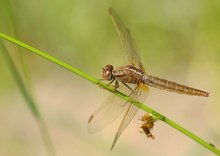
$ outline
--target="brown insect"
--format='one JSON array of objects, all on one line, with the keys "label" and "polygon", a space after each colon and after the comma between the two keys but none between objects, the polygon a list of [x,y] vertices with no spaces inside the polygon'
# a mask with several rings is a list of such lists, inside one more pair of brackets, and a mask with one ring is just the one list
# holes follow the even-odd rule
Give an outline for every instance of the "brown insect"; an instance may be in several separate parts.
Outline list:
[{"label": "brown insect", "polygon": [[[153,76],[146,73],[142,63],[137,49],[130,33],[130,32],[124,25],[115,11],[110,7],[109,12],[120,39],[125,52],[127,53],[128,59],[130,64],[116,68],[109,64],[104,67],[102,71],[102,76],[104,80],[110,81],[109,85],[115,81],[115,89],[119,90],[123,87],[128,89],[129,93],[127,94],[135,101],[139,101],[143,103],[146,97],[148,90],[148,86],[182,94],[208,97],[209,93],[204,91],[183,85],[170,81]],[[119,116],[123,110],[126,110],[125,114],[116,134],[111,148],[112,150],[114,146],[122,133],[129,124],[139,109],[139,108],[133,105],[132,102],[124,102],[119,98],[113,94],[104,102],[104,104],[95,111],[90,117],[88,126],[89,132],[96,132],[104,128]],[[151,134],[144,130],[144,128],[147,126],[143,126],[143,130],[146,134]],[[130,87],[132,84],[134,87]]]}]

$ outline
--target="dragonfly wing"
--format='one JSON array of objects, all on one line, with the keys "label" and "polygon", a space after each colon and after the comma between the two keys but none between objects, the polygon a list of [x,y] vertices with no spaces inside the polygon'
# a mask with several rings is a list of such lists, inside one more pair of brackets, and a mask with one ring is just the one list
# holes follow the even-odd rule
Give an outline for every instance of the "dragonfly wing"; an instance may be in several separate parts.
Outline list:
[{"label": "dragonfly wing", "polygon": [[[91,133],[93,133],[101,130],[107,126],[111,123],[125,111],[128,107],[128,106],[124,104],[126,102],[114,94],[111,94],[104,102],[90,117],[88,123],[88,131]],[[120,84],[119,88],[117,89],[123,92],[132,92],[126,88],[123,84]]]},{"label": "dragonfly wing", "polygon": [[116,29],[122,44],[124,51],[127,53],[129,61],[132,65],[141,68],[143,71],[144,69],[144,68],[139,55],[138,49],[134,41],[128,28],[126,28],[122,21],[117,14],[111,7],[109,10],[109,12],[111,17],[114,25]]},{"label": "dragonfly wing", "polygon": [[[111,150],[113,149],[116,143],[123,132],[127,127],[131,121],[132,120],[139,109],[140,106],[138,107],[133,104],[132,103],[131,101],[128,106],[128,108],[120,125],[115,137],[112,145]],[[147,86],[141,83],[141,84],[138,85],[132,94],[131,97],[133,100],[134,101],[144,102],[147,96],[148,88]]]}]

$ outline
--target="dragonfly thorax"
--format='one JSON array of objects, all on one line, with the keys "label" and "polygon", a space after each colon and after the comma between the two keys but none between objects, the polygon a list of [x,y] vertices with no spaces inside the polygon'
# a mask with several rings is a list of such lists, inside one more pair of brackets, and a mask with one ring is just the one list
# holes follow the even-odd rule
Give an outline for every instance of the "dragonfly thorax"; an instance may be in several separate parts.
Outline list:
[{"label": "dragonfly thorax", "polygon": [[102,69],[102,76],[104,80],[108,80],[109,81],[114,79],[114,74],[113,76],[112,72],[114,68],[112,65],[109,64],[107,65],[103,68]]}]

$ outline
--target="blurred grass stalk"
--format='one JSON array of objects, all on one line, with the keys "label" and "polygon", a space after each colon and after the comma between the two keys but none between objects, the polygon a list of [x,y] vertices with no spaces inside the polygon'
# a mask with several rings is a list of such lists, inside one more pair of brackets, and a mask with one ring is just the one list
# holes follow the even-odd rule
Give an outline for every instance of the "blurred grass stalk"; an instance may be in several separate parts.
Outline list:
[{"label": "blurred grass stalk", "polygon": [[[94,78],[87,74],[75,68],[74,68],[67,64],[49,55],[44,52],[30,46],[13,38],[6,35],[0,32],[0,37],[28,50],[31,52],[36,54],[60,66],[80,76],[97,85],[115,94],[123,99],[128,101],[131,100],[128,96],[120,92],[114,90],[113,88],[106,85],[95,78]],[[166,123],[177,130],[184,134],[196,142],[214,153],[218,155],[220,155],[220,150],[215,147],[211,145],[207,142],[203,140],[191,132],[184,128],[179,125],[171,120],[167,118],[161,114],[152,109],[137,101],[133,102],[131,103],[139,107],[146,112],[150,113],[156,118]],[[27,99],[27,101],[31,100],[31,105],[33,104],[32,101],[33,103],[32,99],[28,99],[31,97],[26,97],[28,94],[22,90],[26,89],[25,88],[23,89],[21,88],[23,93]],[[43,123],[41,120],[42,120],[38,113],[34,112],[36,113],[35,116]],[[33,111],[37,111],[35,109],[35,107]],[[17,81],[22,81],[18,79]],[[23,87],[25,86],[20,86]]]},{"label": "blurred grass stalk", "polygon": [[[25,85],[28,84],[24,82],[24,80],[16,67],[12,59],[12,58],[7,50],[7,49],[1,39],[0,41],[0,50],[6,63],[14,78],[19,88],[21,93],[26,101],[27,106],[28,106],[36,120],[37,120],[45,145],[48,155],[53,156],[57,155],[56,154],[55,149],[52,142],[47,128],[43,118],[32,95],[30,90],[30,83],[28,83],[29,85]],[[28,74],[27,71],[26,74]]]}]

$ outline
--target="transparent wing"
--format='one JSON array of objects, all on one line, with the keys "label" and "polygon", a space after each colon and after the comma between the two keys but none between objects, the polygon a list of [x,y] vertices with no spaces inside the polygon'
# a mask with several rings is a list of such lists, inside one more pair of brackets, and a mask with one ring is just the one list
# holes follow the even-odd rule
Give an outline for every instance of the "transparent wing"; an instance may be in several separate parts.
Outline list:
[{"label": "transparent wing", "polygon": [[[127,127],[131,121],[132,120],[139,109],[140,108],[136,106],[131,103],[129,103],[128,108],[120,125],[115,137],[112,145],[111,150],[113,149],[116,143],[123,132]],[[138,101],[142,103],[144,102],[147,96],[148,91],[148,87],[141,83],[142,84],[139,84],[131,95],[131,97],[134,101]]]},{"label": "transparent wing", "polygon": [[[121,113],[125,111],[128,107],[129,106],[124,104],[126,103],[125,101],[114,94],[111,94],[104,102],[90,117],[88,123],[88,130],[90,133],[94,133],[101,130],[107,126],[111,123],[118,117],[122,114]],[[126,88],[123,84],[120,84],[119,88],[117,89],[120,90],[122,92],[132,92]]]},{"label": "transparent wing", "polygon": [[128,56],[129,61],[133,66],[141,68],[143,71],[144,69],[144,68],[140,59],[139,53],[136,45],[133,39],[132,38],[131,34],[128,28],[126,28],[122,21],[117,14],[111,7],[109,10],[109,12],[111,17],[114,25],[116,29],[122,44],[123,48],[127,54]]}]

